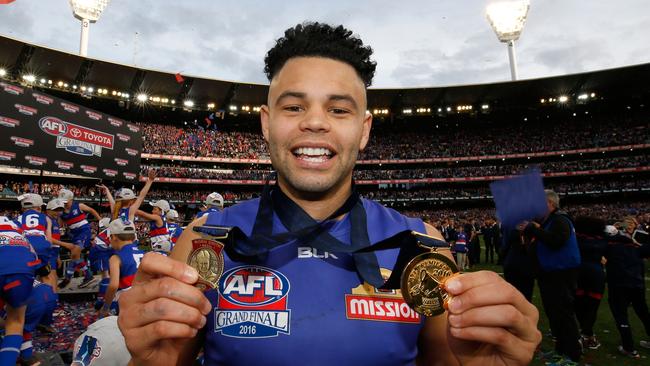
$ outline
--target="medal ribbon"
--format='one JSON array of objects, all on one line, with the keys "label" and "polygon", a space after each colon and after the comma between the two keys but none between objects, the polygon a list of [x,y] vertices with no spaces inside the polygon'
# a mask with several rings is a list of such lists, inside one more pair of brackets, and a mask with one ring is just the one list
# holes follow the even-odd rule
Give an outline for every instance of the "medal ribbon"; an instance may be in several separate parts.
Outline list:
[{"label": "medal ribbon", "polygon": [[[293,240],[299,240],[316,249],[329,252],[350,254],[353,258],[357,271],[364,281],[377,288],[388,289],[400,288],[400,277],[408,261],[425,250],[417,245],[416,233],[408,230],[402,232],[371,246],[367,230],[367,219],[365,209],[355,186],[352,187],[352,193],[339,209],[320,222],[316,221],[277,187],[273,189],[268,182],[275,177],[271,175],[264,186],[251,236],[247,236],[239,227],[228,228],[209,226],[195,227],[193,230],[220,237],[228,236],[228,244],[225,249],[233,260],[243,260],[263,257],[272,249],[288,243]],[[348,213],[351,227],[350,235],[351,243],[347,244],[333,237],[323,223]],[[401,248],[396,265],[387,282],[381,276],[375,251]],[[274,212],[288,231],[283,233],[272,234]],[[418,235],[430,246],[449,246],[445,243],[426,236]]]}]

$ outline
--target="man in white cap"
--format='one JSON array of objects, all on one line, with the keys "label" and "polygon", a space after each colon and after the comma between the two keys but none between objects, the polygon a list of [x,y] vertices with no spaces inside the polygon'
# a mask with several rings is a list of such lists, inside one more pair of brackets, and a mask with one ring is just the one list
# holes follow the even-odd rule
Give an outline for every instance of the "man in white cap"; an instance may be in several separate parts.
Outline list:
[{"label": "man in white cap", "polygon": [[140,250],[135,242],[136,238],[136,229],[134,223],[130,221],[119,218],[114,220],[109,224],[108,228],[111,246],[115,252],[109,259],[109,270],[110,281],[104,299],[104,304],[99,313],[101,317],[108,315],[113,300],[117,300],[122,291],[129,289],[139,266],[141,259],[144,255],[144,251]]},{"label": "man in white cap", "polygon": [[177,211],[172,208],[167,214],[168,223],[168,227],[170,234],[172,245],[172,250],[174,244],[175,244],[183,231],[183,227],[181,225],[181,220]]},{"label": "man in white cap", "polygon": [[[65,207],[61,217],[68,229],[68,232],[71,238],[71,242],[81,248],[82,250],[90,247],[92,239],[92,230],[90,224],[87,219],[87,213],[91,214],[97,220],[101,219],[96,210],[86,204],[75,201],[73,191],[66,189],[61,189],[57,197],[65,202]],[[87,264],[81,257],[81,253],[76,251],[71,253],[71,260],[66,269],[64,280],[59,283],[60,288],[66,287],[69,283],[75,271],[79,271],[84,274],[84,281],[78,286],[82,288],[87,286],[95,280]]]},{"label": "man in white cap", "polygon": [[114,253],[113,249],[111,248],[108,227],[111,218],[105,217],[98,222],[98,232],[95,237],[89,253],[89,259],[91,264],[91,268],[95,273],[100,273],[102,278],[99,284],[99,289],[95,305],[95,309],[98,310],[104,305],[103,299],[109,283],[109,259]]},{"label": "man in white cap", "polygon": [[166,219],[166,213],[171,209],[168,201],[162,199],[149,204],[153,206],[152,213],[148,213],[141,210],[137,210],[137,216],[141,217],[150,222],[150,226],[149,235],[152,249],[159,252],[168,253],[171,251],[172,243]]},{"label": "man in white cap", "polygon": [[222,210],[224,205],[224,200],[221,194],[217,192],[213,192],[207,196],[201,209],[197,214],[195,218],[199,218],[210,213],[214,212],[218,212]]},{"label": "man in white cap", "polygon": [[74,345],[74,349],[72,366],[123,366],[129,364],[130,356],[123,337],[118,327],[116,316],[108,316],[97,321],[89,326],[87,330],[78,337]]},{"label": "man in white cap", "polygon": [[51,248],[52,236],[52,221],[42,212],[43,200],[40,195],[32,193],[27,193],[18,197],[24,212],[16,219],[25,237],[30,243],[36,252],[41,263],[36,268],[36,274],[40,276],[43,281],[55,287],[56,284],[54,278],[49,275],[51,271],[49,265],[52,252]]}]

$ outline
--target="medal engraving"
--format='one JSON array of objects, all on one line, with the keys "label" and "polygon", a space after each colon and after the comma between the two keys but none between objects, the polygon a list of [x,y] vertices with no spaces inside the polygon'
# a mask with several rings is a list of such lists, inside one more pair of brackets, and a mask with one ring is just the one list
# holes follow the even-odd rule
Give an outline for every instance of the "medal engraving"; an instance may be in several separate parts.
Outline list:
[{"label": "medal engraving", "polygon": [[199,278],[195,286],[203,291],[216,288],[224,269],[224,259],[222,251],[224,245],[220,242],[215,240],[201,239],[196,239],[192,241],[192,250],[188,258],[187,263],[198,271]]},{"label": "medal engraving", "polygon": [[444,304],[450,296],[442,289],[441,285],[447,278],[458,272],[458,270],[454,262],[446,256],[433,252],[418,255],[408,263],[401,277],[401,286],[403,297],[407,304],[417,312],[428,317],[439,315],[445,312]]}]

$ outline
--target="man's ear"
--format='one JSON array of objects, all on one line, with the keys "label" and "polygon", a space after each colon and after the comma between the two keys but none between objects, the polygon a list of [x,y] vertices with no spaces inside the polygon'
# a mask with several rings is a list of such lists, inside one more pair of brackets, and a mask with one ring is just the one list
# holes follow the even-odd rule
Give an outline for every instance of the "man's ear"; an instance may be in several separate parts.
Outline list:
[{"label": "man's ear", "polygon": [[260,111],[260,115],[261,127],[264,139],[268,144],[269,138],[269,120],[270,118],[269,113],[270,115],[269,107],[266,105],[262,105]]},{"label": "man's ear", "polygon": [[362,151],[365,149],[369,140],[370,132],[372,124],[372,115],[370,112],[366,112],[366,113],[363,120],[363,126],[362,133],[359,150]]}]

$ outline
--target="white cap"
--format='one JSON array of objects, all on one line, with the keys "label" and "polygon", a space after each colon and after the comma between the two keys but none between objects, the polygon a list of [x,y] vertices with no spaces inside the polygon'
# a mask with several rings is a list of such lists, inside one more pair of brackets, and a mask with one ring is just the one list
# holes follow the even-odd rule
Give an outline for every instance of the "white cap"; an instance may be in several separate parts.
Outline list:
[{"label": "white cap", "polygon": [[115,200],[117,201],[122,200],[128,200],[135,199],[136,197],[135,193],[131,189],[127,188],[122,188],[116,192]]},{"label": "white cap", "polygon": [[98,223],[100,229],[106,228],[110,223],[110,218],[106,217],[100,219]]},{"label": "white cap", "polygon": [[170,210],[170,206],[169,202],[163,199],[157,201],[148,203],[151,205],[151,206],[160,208],[163,212],[164,213],[168,212]]},{"label": "white cap", "polygon": [[173,209],[171,209],[167,212],[166,216],[168,219],[177,220],[179,219],[179,215],[177,211]]},{"label": "white cap", "polygon": [[57,198],[50,200],[47,204],[46,209],[49,210],[54,210],[65,207],[65,200],[58,198]]},{"label": "white cap", "polygon": [[130,221],[120,218],[116,219],[109,223],[108,229],[111,234],[136,234],[136,230],[134,224]]},{"label": "white cap", "polygon": [[58,198],[63,200],[64,202],[65,203],[73,200],[74,198],[74,193],[70,190],[66,189],[62,189],[59,191]]},{"label": "white cap", "polygon": [[610,236],[614,236],[614,235],[618,234],[618,230],[615,226],[611,225],[607,225],[605,228],[605,233]]},{"label": "white cap", "polygon": [[42,207],[44,203],[42,198],[40,195],[32,193],[27,193],[16,197],[20,201],[22,209],[23,208],[31,208]]},{"label": "white cap", "polygon": [[90,325],[87,330],[78,337],[74,345],[73,361],[71,365],[76,366],[120,366],[127,365],[131,358],[129,351],[127,350],[124,338],[117,325],[117,316],[110,316],[101,319]]},{"label": "white cap", "polygon": [[204,202],[205,206],[217,206],[222,208],[224,203],[224,199],[223,198],[219,193],[215,192],[213,192],[207,196]]}]

